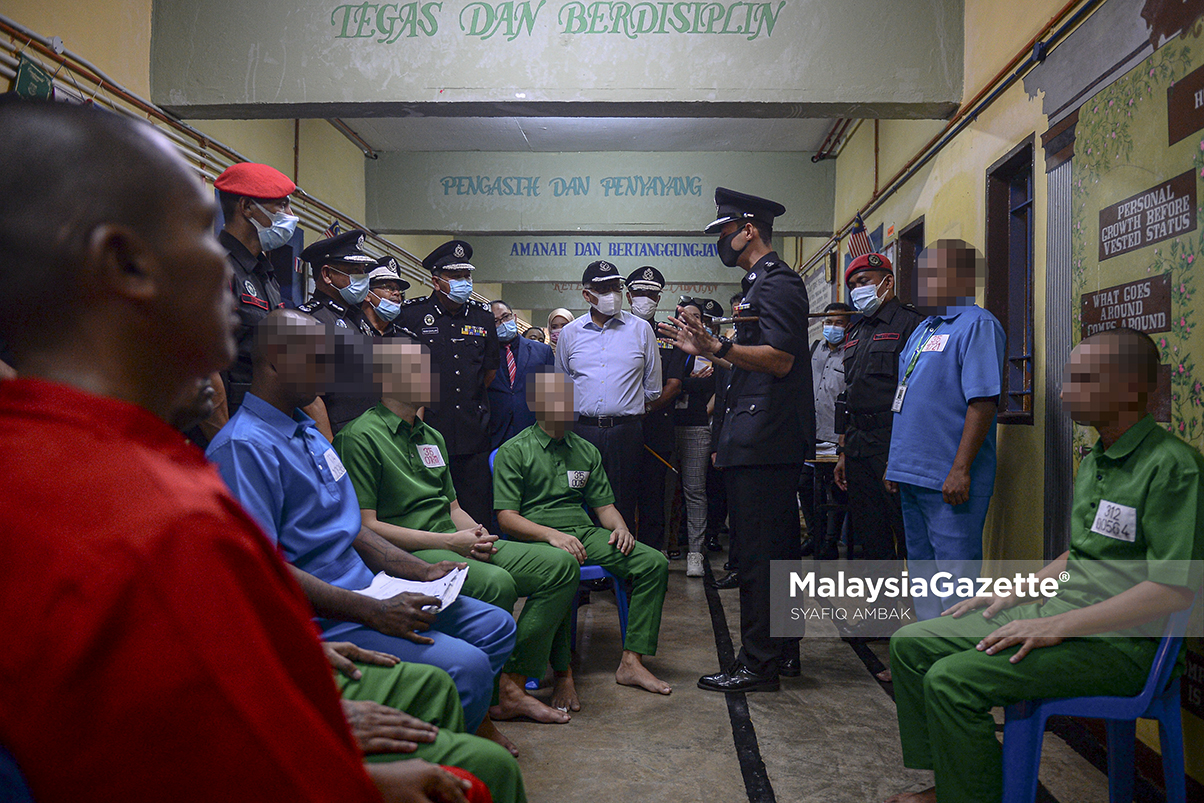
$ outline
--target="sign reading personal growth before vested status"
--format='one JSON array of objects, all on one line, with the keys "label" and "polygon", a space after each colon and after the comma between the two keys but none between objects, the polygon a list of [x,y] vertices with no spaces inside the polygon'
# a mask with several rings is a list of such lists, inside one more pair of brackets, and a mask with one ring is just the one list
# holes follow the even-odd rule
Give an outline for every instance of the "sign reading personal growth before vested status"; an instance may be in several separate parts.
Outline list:
[{"label": "sign reading personal growth before vested status", "polygon": [[1099,260],[1103,261],[1194,230],[1196,226],[1196,183],[1194,171],[1190,170],[1138,194],[1101,209],[1099,213]]}]

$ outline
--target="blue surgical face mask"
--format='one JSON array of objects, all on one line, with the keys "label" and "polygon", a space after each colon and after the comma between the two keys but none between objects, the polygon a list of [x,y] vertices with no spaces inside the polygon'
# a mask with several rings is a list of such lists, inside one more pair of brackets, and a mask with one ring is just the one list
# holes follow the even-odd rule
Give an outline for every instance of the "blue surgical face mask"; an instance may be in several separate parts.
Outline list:
[{"label": "blue surgical face mask", "polygon": [[369,278],[367,274],[357,274],[353,275],[333,268],[329,269],[346,276],[351,280],[349,284],[343,288],[339,288],[339,292],[343,299],[350,305],[359,306],[368,294],[369,288]]},{"label": "blue surgical face mask", "polygon": [[844,328],[839,326],[831,325],[823,325],[823,335],[826,341],[831,344],[836,344],[840,342],[844,339]]},{"label": "blue surgical face mask", "polygon": [[877,291],[885,281],[885,277],[876,285],[864,285],[850,290],[850,297],[854,307],[859,311],[867,315],[872,315],[882,303],[882,298]]},{"label": "blue surgical face mask", "polygon": [[257,202],[253,202],[256,208],[271,219],[271,226],[264,226],[253,218],[250,219],[257,231],[261,246],[266,251],[274,250],[288,243],[293,237],[299,217],[281,211],[274,213],[270,213]]},{"label": "blue surgical face mask", "polygon": [[398,303],[383,297],[377,295],[378,303],[373,303],[373,308],[380,317],[387,321],[393,321],[399,314],[401,307]]},{"label": "blue surgical face mask", "polygon": [[467,279],[448,279],[449,289],[447,293],[448,298],[455,303],[462,304],[468,301],[471,297],[473,289],[473,283],[471,278]]},{"label": "blue surgical face mask", "polygon": [[507,342],[517,337],[518,331],[517,321],[512,319],[504,322],[497,326],[497,334],[500,341]]}]

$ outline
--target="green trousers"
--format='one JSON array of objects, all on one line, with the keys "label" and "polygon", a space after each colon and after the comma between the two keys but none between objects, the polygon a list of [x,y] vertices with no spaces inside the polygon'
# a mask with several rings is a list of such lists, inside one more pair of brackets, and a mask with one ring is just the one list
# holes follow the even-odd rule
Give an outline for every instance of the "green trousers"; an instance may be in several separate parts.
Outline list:
[{"label": "green trousers", "polygon": [[[581,540],[587,555],[586,564],[601,566],[615,576],[623,585],[630,583],[632,590],[624,648],[643,655],[656,655],[663,605],[668,579],[668,561],[660,551],[637,541],[630,555],[625,556],[614,546],[608,543],[612,531],[595,527],[575,527],[561,530]],[[571,618],[566,616],[556,633],[551,655],[553,670],[563,671],[569,668],[571,653]],[[568,553],[550,545],[541,543],[531,545],[546,551]],[[615,593],[625,593],[621,587]]]},{"label": "green trousers", "polygon": [[357,682],[337,672],[336,679],[345,699],[374,701],[405,712],[440,728],[434,743],[420,744],[416,752],[405,754],[385,754],[366,756],[365,761],[382,762],[419,758],[438,764],[458,767],[470,772],[487,785],[496,803],[526,803],[526,794],[518,762],[504,747],[490,740],[464,733],[465,722],[461,702],[451,677],[443,670],[433,666],[403,662],[392,668],[358,663],[362,676]]},{"label": "green trousers", "polygon": [[[512,612],[519,597],[525,597],[526,601],[517,622],[516,646],[502,671],[537,677],[542,677],[550,658],[555,634],[569,612],[579,580],[579,568],[575,558],[563,550],[540,548],[546,545],[510,541],[498,541],[496,554],[487,562],[468,560],[470,567],[461,593]],[[466,558],[449,550],[420,550],[413,553],[416,557],[431,563],[447,560],[462,562]]]},{"label": "green trousers", "polygon": [[904,764],[911,769],[934,769],[938,803],[998,803],[1002,794],[1002,752],[990,708],[1032,699],[1103,695],[1132,696],[1140,692],[1147,678],[1158,643],[1147,639],[1134,639],[1122,648],[1113,638],[1073,638],[1054,646],[1034,649],[1017,664],[1008,662],[1019,646],[989,655],[974,648],[981,639],[1007,622],[1039,615],[1039,607],[1029,604],[1004,611],[987,621],[978,610],[958,619],[943,617],[911,624],[899,630],[890,641],[891,666]]}]

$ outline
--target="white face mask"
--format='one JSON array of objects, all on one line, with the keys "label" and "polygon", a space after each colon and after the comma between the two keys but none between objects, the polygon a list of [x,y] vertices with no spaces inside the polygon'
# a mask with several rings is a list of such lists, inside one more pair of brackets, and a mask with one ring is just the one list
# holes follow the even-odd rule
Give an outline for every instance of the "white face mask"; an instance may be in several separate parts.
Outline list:
[{"label": "white face mask", "polygon": [[634,296],[630,304],[631,312],[642,319],[651,321],[658,307],[658,301],[649,297],[639,296]]},{"label": "white face mask", "polygon": [[882,298],[878,294],[878,290],[885,281],[885,277],[875,286],[865,285],[851,290],[850,297],[854,307],[859,311],[870,316],[876,311],[882,302]]},{"label": "white face mask", "polygon": [[613,291],[608,293],[594,294],[597,300],[595,302],[591,302],[591,306],[604,316],[613,316],[618,312],[621,307],[622,296],[619,291]]}]

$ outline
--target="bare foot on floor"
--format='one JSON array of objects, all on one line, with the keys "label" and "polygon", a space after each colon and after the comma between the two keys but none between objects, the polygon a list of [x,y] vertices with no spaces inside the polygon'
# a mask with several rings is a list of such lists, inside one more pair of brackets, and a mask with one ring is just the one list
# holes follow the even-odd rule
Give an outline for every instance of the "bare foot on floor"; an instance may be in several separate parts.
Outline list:
[{"label": "bare foot on floor", "polygon": [[911,793],[899,793],[887,799],[884,803],[936,803],[937,799],[935,790],[935,786],[919,792]]},{"label": "bare foot on floor", "polygon": [[556,671],[551,703],[552,707],[562,712],[572,711],[581,711],[581,705],[574,684],[571,669],[563,673]]},{"label": "bare foot on floor", "polygon": [[616,682],[621,685],[636,687],[655,693],[666,695],[672,693],[672,687],[654,676],[642,663],[641,656],[637,653],[625,650],[619,667],[615,675]]},{"label": "bare foot on floor", "polygon": [[517,746],[501,733],[496,727],[490,718],[487,716],[478,729],[476,735],[490,740],[499,744],[508,750],[513,756],[517,757],[519,753]]},{"label": "bare foot on floor", "polygon": [[549,706],[526,692],[522,684],[526,678],[512,673],[503,673],[500,682],[499,704],[491,707],[489,713],[491,718],[498,721],[515,719],[524,717],[540,723],[557,724],[567,723],[571,718],[567,713]]}]

